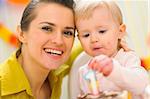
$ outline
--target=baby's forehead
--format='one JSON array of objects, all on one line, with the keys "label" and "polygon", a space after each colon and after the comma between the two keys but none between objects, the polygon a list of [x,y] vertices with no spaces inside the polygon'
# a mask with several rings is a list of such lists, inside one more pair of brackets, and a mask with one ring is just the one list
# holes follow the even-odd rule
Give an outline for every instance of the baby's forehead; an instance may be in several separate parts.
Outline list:
[{"label": "baby's forehead", "polygon": [[94,8],[90,8],[86,10],[84,10],[86,11],[81,13],[81,12],[76,13],[75,16],[76,21],[81,20],[87,20],[91,18],[91,16],[92,18],[94,14],[97,13],[107,13],[108,16],[112,16],[112,14],[110,10],[105,6],[99,6],[101,5],[97,6]]},{"label": "baby's forehead", "polygon": [[[122,18],[122,14],[119,7],[113,2],[98,1],[97,2],[93,1],[91,3],[87,3],[84,5],[79,5],[81,4],[77,5],[77,6],[75,10],[75,18],[76,20],[80,20],[83,19],[81,20],[87,19],[91,17],[92,17],[93,14],[96,9],[99,8],[107,9],[107,10],[117,23],[121,24],[123,23],[122,20],[123,22]],[[101,13],[100,11],[99,13]]]},{"label": "baby's forehead", "polygon": [[76,23],[82,23],[80,22],[85,23],[95,22],[96,25],[97,21],[99,23],[105,23],[103,24],[108,23],[109,23],[113,21],[115,22],[115,20],[110,10],[109,10],[106,8],[98,7],[94,9],[90,12],[88,13],[83,13],[79,18],[79,15],[77,19],[76,17]]}]

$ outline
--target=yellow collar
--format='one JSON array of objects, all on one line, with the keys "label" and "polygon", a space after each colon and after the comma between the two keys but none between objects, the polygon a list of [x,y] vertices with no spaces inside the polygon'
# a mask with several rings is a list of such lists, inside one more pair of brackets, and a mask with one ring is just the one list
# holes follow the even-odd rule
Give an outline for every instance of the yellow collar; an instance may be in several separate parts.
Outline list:
[{"label": "yellow collar", "polygon": [[[28,95],[33,96],[29,82],[21,66],[18,62],[16,58],[16,53],[13,53],[8,59],[8,60],[1,64],[0,65],[0,69],[1,69],[3,70],[0,70],[1,80],[1,94],[2,96],[7,95],[14,94],[22,91],[26,91]],[[49,78],[50,85],[53,91],[53,86],[54,86],[56,82],[60,80],[59,78],[60,75],[64,75],[64,74],[68,69],[69,71],[69,65],[64,64],[60,66],[57,70],[51,71],[48,78]]]},{"label": "yellow collar", "polygon": [[1,70],[2,68],[1,73],[1,87],[2,91],[1,94],[2,96],[6,95],[13,94],[26,90],[27,94],[30,94],[28,95],[33,96],[29,83],[25,74],[21,66],[18,62],[16,58],[16,53],[13,53],[9,58],[9,59],[2,64],[1,63],[1,67],[2,65]]}]

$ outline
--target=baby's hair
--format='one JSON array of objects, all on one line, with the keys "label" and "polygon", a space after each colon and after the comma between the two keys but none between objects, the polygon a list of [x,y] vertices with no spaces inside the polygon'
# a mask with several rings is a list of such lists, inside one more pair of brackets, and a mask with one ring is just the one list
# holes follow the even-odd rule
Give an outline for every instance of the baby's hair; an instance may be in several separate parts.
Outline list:
[{"label": "baby's hair", "polygon": [[75,13],[75,19],[78,20],[82,19],[86,19],[90,18],[94,9],[98,7],[105,7],[111,12],[112,16],[115,21],[116,22],[120,25],[123,24],[123,20],[121,11],[117,4],[113,1],[111,0],[79,0],[76,2]]},{"label": "baby's hair", "polygon": [[[123,19],[122,13],[119,7],[114,0],[78,0],[76,1],[75,12],[75,18],[76,22],[81,20],[88,19],[92,16],[93,11],[98,7],[107,8],[108,10],[111,14],[113,19],[116,24],[116,25],[120,26],[120,25],[124,24]],[[126,35],[122,38],[118,39],[118,49],[122,48],[123,47],[121,43],[123,38],[124,41],[126,39],[124,38],[128,35]],[[126,32],[125,34],[127,34]]]}]

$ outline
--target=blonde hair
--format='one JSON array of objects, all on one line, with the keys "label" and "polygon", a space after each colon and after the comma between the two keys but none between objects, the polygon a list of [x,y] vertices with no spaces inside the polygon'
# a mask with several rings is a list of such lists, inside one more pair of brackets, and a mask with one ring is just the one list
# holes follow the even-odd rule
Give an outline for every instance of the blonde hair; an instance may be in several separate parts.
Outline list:
[{"label": "blonde hair", "polygon": [[78,0],[76,1],[75,12],[75,19],[78,20],[82,19],[86,19],[90,18],[94,9],[98,7],[105,7],[111,12],[112,16],[115,21],[116,22],[120,25],[123,24],[123,20],[121,11],[117,4],[113,1],[111,0]]}]

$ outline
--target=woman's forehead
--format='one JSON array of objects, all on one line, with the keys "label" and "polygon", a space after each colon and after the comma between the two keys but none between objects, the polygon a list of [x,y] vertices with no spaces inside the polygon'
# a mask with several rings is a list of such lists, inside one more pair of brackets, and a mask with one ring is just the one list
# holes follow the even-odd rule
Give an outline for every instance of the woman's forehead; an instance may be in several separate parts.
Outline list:
[{"label": "woman's forehead", "polygon": [[34,12],[35,16],[36,15],[35,19],[33,19],[34,23],[36,20],[36,23],[47,22],[55,24],[57,26],[58,24],[58,26],[60,25],[65,26],[70,25],[68,26],[74,27],[74,15],[71,9],[68,8],[60,5],[58,4],[50,3],[52,4],[47,4],[43,5],[43,4],[38,7]]}]

